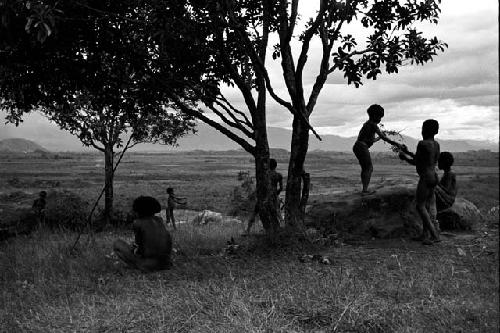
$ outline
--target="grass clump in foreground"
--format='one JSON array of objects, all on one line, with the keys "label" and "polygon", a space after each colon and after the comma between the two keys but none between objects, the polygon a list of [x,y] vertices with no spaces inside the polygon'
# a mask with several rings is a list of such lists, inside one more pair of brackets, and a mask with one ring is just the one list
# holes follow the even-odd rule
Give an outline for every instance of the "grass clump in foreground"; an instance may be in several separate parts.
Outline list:
[{"label": "grass clump in foreground", "polygon": [[[68,233],[52,234],[42,230],[30,236],[11,239],[0,244],[0,287],[2,291],[0,303],[0,327],[7,332],[27,331],[44,332],[255,332],[498,332],[498,229],[486,235],[457,237],[432,248],[401,240],[371,241],[363,245],[315,249],[308,246],[287,249],[271,248],[259,238],[236,239],[244,243],[234,256],[221,252],[227,240],[241,233],[243,226],[235,224],[212,226],[179,225],[179,230],[173,233],[174,245],[179,251],[174,257],[174,269],[167,271],[145,274],[127,268],[105,257],[111,252],[111,243],[118,237],[131,239],[131,232],[99,233],[91,243],[81,242],[78,253],[71,255],[68,251],[76,234]],[[304,251],[317,251],[333,257],[334,265],[321,265],[317,263],[301,263],[296,259]]]}]

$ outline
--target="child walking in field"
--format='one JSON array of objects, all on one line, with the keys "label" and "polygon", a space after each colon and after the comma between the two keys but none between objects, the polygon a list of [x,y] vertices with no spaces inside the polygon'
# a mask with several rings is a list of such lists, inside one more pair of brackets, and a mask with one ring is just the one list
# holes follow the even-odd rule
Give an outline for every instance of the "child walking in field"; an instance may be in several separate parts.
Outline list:
[{"label": "child walking in field", "polygon": [[175,196],[173,187],[172,189],[170,186],[167,190],[168,197],[167,201],[166,214],[166,222],[167,224],[171,222],[174,230],[176,230],[175,219],[174,214],[174,210],[177,206],[177,204],[182,205],[186,205],[186,198],[178,197]]},{"label": "child walking in field", "polygon": [[422,240],[423,245],[431,245],[435,242],[440,242],[439,234],[436,228],[436,212],[435,189],[438,183],[438,176],[436,172],[436,166],[440,152],[440,148],[439,143],[434,140],[434,136],[438,133],[439,125],[436,120],[430,119],[425,121],[422,126],[422,140],[418,142],[416,153],[414,154],[410,152],[403,146],[403,152],[400,152],[399,157],[403,160],[411,164],[416,166],[416,170],[419,176],[419,180],[416,192],[417,210],[422,220],[423,224],[422,235],[415,240]]},{"label": "child walking in field", "polygon": [[[388,143],[401,149],[402,149],[402,145],[390,139],[379,129],[378,125],[383,117],[384,115],[384,108],[377,104],[373,104],[366,110],[370,118],[363,125],[360,131],[356,142],[353,147],[353,151],[358,160],[361,168],[362,194],[368,194],[376,192],[374,191],[369,191],[368,189],[373,169],[369,148],[376,142],[381,139]],[[379,137],[375,137],[376,134]]]},{"label": "child walking in field", "polygon": [[32,209],[37,219],[38,225],[39,227],[43,225],[45,222],[46,202],[47,192],[45,191],[41,191],[38,198],[34,200],[32,207]]},{"label": "child walking in field", "polygon": [[146,196],[140,196],[133,201],[133,210],[137,217],[133,222],[133,229],[135,237],[135,243],[131,245],[122,240],[115,241],[113,248],[117,256],[124,262],[130,266],[145,271],[153,271],[171,268],[171,263],[172,239],[163,222],[162,218],[154,215],[160,212],[161,206],[159,202],[154,198]]}]

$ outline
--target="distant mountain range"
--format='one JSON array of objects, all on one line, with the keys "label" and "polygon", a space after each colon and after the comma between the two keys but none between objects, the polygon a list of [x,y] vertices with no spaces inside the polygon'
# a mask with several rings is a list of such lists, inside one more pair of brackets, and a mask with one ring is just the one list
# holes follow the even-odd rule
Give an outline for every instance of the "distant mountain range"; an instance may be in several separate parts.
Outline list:
[{"label": "distant mountain range", "polygon": [[[51,151],[93,151],[93,148],[83,147],[77,138],[66,132],[59,130],[45,132],[38,130],[33,138],[26,135],[26,139],[18,139],[8,138],[16,135],[14,131],[0,133],[0,151],[7,151],[30,152],[38,150],[43,151],[47,149]],[[196,134],[192,134],[179,139],[177,147],[167,146],[156,144],[141,144],[134,147],[133,151],[167,152],[178,151],[206,150],[219,151],[241,149],[241,147],[208,125],[199,123]],[[322,141],[317,140],[314,136],[310,136],[309,150],[338,151],[346,151],[350,152],[356,137],[343,137],[335,135],[321,135]],[[493,151],[499,151],[499,144],[486,141],[464,140],[441,140],[437,137],[443,151],[449,151],[453,152],[485,149]],[[289,150],[290,148],[291,131],[283,128],[269,127],[268,132],[270,147]],[[410,150],[414,150],[418,140],[404,135],[404,142]],[[375,151],[388,151],[389,146],[382,142],[378,142],[370,150]]]},{"label": "distant mountain range", "polygon": [[40,145],[32,141],[20,138],[12,138],[8,139],[0,140],[0,152],[19,152],[23,153],[44,152],[48,152],[48,150],[44,148]]}]

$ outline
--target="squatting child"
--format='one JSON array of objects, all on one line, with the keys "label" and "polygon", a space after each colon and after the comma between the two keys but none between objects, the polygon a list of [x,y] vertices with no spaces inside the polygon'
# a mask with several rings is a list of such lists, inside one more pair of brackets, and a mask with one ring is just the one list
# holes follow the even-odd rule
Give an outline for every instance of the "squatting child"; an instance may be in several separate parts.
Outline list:
[{"label": "squatting child", "polygon": [[[373,144],[381,139],[388,143],[401,149],[402,145],[390,139],[379,129],[378,125],[383,117],[384,115],[384,108],[377,104],[372,104],[367,110],[370,119],[364,123],[360,131],[356,142],[353,147],[353,151],[358,160],[361,167],[362,195],[376,192],[374,191],[370,192],[368,189],[373,170],[373,166],[370,154],[369,149]],[[379,137],[375,137],[376,133]]]},{"label": "squatting child", "polygon": [[444,171],[444,173],[435,189],[436,203],[436,207],[438,212],[448,208],[452,206],[455,200],[457,193],[456,174],[450,169],[454,162],[454,158],[452,154],[448,152],[443,152],[439,155],[438,164],[438,168]]}]

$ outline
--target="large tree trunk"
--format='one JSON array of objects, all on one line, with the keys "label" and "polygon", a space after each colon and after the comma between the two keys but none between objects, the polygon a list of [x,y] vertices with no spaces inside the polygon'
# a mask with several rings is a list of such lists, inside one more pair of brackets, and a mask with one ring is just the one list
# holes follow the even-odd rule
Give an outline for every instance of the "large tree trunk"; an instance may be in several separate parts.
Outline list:
[{"label": "large tree trunk", "polygon": [[[287,228],[302,230],[304,227],[304,208],[307,203],[309,186],[309,175],[305,173],[304,164],[308,149],[309,135],[309,129],[305,123],[298,117],[294,115],[291,147],[291,151],[289,163],[285,203],[285,219]],[[304,188],[307,193],[303,193],[302,189],[303,183],[303,179],[306,183]]]},{"label": "large tree trunk", "polygon": [[105,200],[104,215],[105,223],[107,224],[111,223],[113,212],[113,182],[114,174],[113,170],[114,164],[114,158],[113,145],[106,145],[104,150],[105,158]]}]

